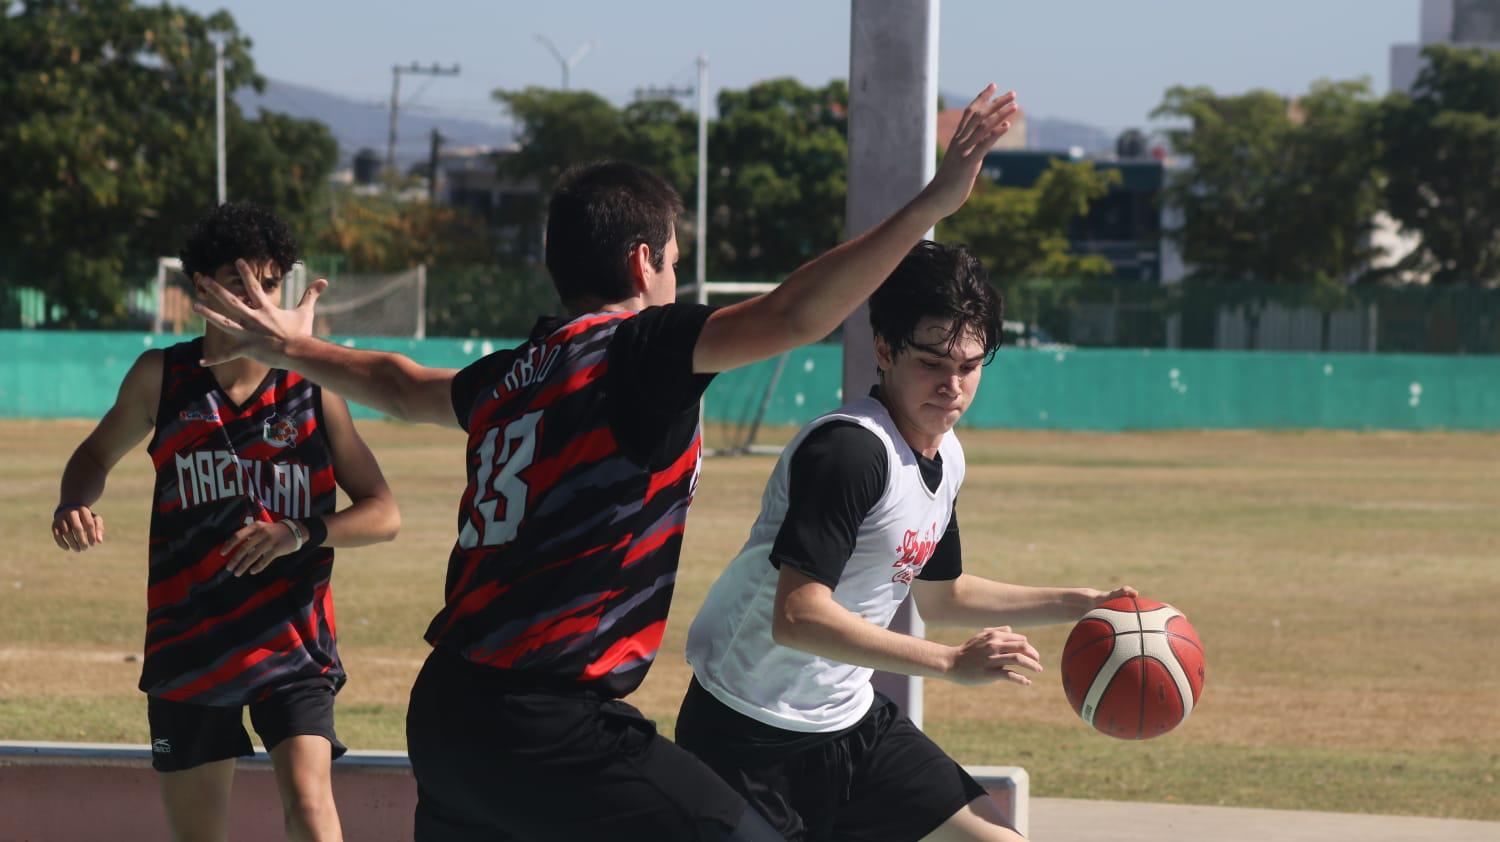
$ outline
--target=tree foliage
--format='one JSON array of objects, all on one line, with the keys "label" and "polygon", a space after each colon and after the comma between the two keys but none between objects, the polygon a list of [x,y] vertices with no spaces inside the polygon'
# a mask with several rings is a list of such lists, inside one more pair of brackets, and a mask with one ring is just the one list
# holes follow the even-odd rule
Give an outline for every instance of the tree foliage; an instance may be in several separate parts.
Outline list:
[{"label": "tree foliage", "polygon": [[1281,283],[1354,280],[1376,255],[1369,239],[1380,204],[1380,184],[1375,167],[1375,148],[1368,138],[1377,105],[1366,82],[1324,82],[1315,83],[1307,94],[1293,102],[1263,89],[1238,95],[1220,95],[1205,87],[1173,87],[1152,116],[1182,122],[1167,133],[1175,151],[1188,157],[1188,165],[1171,180],[1164,197],[1182,212],[1184,224],[1168,234],[1176,238],[1196,276],[1216,280],[1252,280]]},{"label": "tree foliage", "polygon": [[[156,256],[176,253],[189,225],[216,202],[214,35],[225,40],[226,91],[261,83],[250,57],[251,44],[224,11],[205,17],[171,5],[136,5],[128,0],[22,0],[8,4],[0,35],[0,114],[0,184],[0,276],[7,284],[39,287],[66,310],[65,324],[112,324],[123,315],[123,292],[140,284]],[[258,201],[297,222],[304,216],[336,160],[336,145],[324,126],[270,113],[248,121],[230,99],[225,110],[231,198]]]},{"label": "tree foliage", "polygon": [[1111,184],[1119,180],[1118,171],[1099,171],[1088,161],[1068,162],[1055,159],[1032,188],[1000,187],[981,178],[967,204],[939,226],[938,235],[944,240],[966,244],[984,264],[992,280],[1006,287],[1018,280],[1036,278],[1078,278],[1109,274],[1112,265],[1100,255],[1075,255],[1070,248],[1067,229],[1074,220],[1086,214],[1091,203],[1106,194]]},{"label": "tree foliage", "polygon": [[1386,197],[1391,215],[1407,230],[1420,235],[1421,246],[1409,262],[1413,268],[1431,271],[1434,282],[1489,282],[1500,279],[1500,54],[1489,50],[1435,46],[1424,49],[1425,64],[1411,96],[1392,94],[1380,108],[1377,135],[1381,141],[1380,162],[1387,178]]}]

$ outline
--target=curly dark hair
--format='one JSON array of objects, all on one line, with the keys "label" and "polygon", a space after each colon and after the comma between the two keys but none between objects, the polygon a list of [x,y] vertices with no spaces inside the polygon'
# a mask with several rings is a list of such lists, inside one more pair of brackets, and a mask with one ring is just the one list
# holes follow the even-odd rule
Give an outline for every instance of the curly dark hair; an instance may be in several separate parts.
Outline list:
[{"label": "curly dark hair", "polygon": [[991,284],[980,261],[963,245],[950,246],[924,240],[915,246],[868,300],[872,331],[887,343],[893,355],[913,344],[918,323],[929,316],[949,322],[950,329],[940,349],[948,353],[966,335],[973,335],[983,343],[986,364],[992,360],[1003,339],[1004,298]]},{"label": "curly dark hair", "polygon": [[250,203],[225,203],[215,208],[196,223],[180,253],[183,272],[190,277],[199,274],[211,277],[221,267],[240,259],[273,261],[277,270],[274,276],[277,281],[298,261],[298,246],[285,222],[273,213]]}]

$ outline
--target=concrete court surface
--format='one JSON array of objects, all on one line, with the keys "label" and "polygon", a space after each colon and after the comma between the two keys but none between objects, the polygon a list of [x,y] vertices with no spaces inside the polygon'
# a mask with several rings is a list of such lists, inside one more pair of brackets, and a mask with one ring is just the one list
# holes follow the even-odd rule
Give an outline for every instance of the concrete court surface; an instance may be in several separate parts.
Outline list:
[{"label": "concrete court surface", "polygon": [[1030,801],[1030,842],[1233,842],[1500,842],[1500,822],[1317,812],[1032,797]]}]

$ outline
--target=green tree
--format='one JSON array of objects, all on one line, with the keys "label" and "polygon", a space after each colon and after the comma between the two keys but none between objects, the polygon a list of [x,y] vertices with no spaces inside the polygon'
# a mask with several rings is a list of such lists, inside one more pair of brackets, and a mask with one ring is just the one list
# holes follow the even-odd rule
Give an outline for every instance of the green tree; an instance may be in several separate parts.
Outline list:
[{"label": "green tree", "polygon": [[780,276],[839,242],[843,235],[847,181],[847,84],[840,79],[814,89],[788,77],[760,82],[743,91],[723,90],[718,97],[719,118],[711,128],[709,198],[712,208],[709,265],[711,274],[722,276]]},{"label": "green tree", "polygon": [[1087,214],[1090,203],[1106,194],[1111,184],[1119,180],[1118,171],[1098,171],[1090,161],[1068,162],[1055,159],[1032,188],[1002,187],[981,178],[966,206],[939,225],[938,236],[946,241],[965,243],[982,262],[993,280],[1004,288],[1024,279],[1041,278],[1069,279],[1105,275],[1111,271],[1111,263],[1100,255],[1073,255],[1068,238],[1069,224]]},{"label": "green tree", "polygon": [[619,109],[598,95],[588,91],[561,91],[532,86],[519,91],[496,90],[492,96],[509,110],[517,128],[517,151],[500,159],[502,172],[518,179],[534,179],[543,192],[549,191],[561,173],[570,166],[618,156],[627,136]]},{"label": "green tree", "polygon": [[[0,31],[0,112],[0,178],[0,271],[6,284],[38,287],[66,310],[65,325],[117,324],[124,315],[124,293],[144,280],[156,255],[175,254],[190,223],[214,204],[214,36],[225,38],[226,90],[261,84],[249,55],[250,44],[225,11],[204,17],[171,5],[138,6],[127,0],[22,0],[9,4]],[[303,220],[336,157],[334,142],[323,127],[271,114],[247,121],[231,100],[226,113],[232,196],[261,202],[296,221]]]},{"label": "green tree", "polygon": [[1169,234],[1181,244],[1184,258],[1202,279],[1301,283],[1353,280],[1366,271],[1375,253],[1369,238],[1380,203],[1380,185],[1375,164],[1376,148],[1368,139],[1376,107],[1367,82],[1323,82],[1293,103],[1268,90],[1223,97],[1204,87],[1173,87],[1152,115],[1185,123],[1167,133],[1175,151],[1188,157],[1188,166],[1171,179],[1163,198],[1183,212],[1184,224]]},{"label": "green tree", "polygon": [[1407,265],[1431,271],[1434,283],[1489,282],[1500,279],[1500,55],[1489,50],[1434,46],[1424,50],[1425,64],[1411,96],[1392,94],[1380,107],[1377,135],[1382,140],[1380,158],[1387,179],[1386,200],[1391,214],[1405,230],[1419,233],[1421,244]]}]

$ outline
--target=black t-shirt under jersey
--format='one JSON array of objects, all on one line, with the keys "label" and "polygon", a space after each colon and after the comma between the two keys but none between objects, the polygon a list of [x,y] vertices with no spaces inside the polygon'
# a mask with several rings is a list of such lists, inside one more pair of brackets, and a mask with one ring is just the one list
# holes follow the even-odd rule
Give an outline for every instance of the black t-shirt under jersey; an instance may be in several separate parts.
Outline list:
[{"label": "black t-shirt under jersey", "polygon": [[[697,431],[696,404],[715,375],[692,372],[694,350],[704,324],[716,308],[690,303],[647,308],[618,326],[610,340],[607,355],[606,390],[611,427],[623,449],[641,463],[656,467],[662,453],[676,453]],[[469,412],[477,397],[501,379],[512,360],[502,353],[489,356],[459,371],[450,388],[456,416],[466,428]],[[568,322],[564,317],[540,317],[531,333],[533,338],[545,337]]]},{"label": "black t-shirt under jersey", "polygon": [[[851,421],[831,421],[808,434],[793,455],[790,467],[788,510],[768,558],[778,569],[785,564],[834,589],[854,548],[859,527],[886,490],[889,463],[884,445],[874,433]],[[917,577],[931,582],[956,579],[962,572],[958,520],[954,511],[942,539]],[[931,459],[915,452],[925,485],[933,491],[941,484],[943,467],[940,454]]]}]

